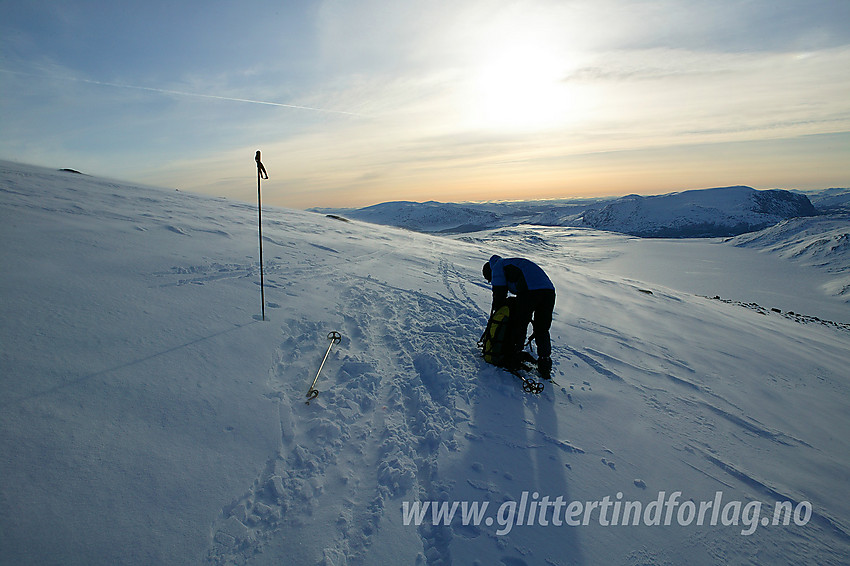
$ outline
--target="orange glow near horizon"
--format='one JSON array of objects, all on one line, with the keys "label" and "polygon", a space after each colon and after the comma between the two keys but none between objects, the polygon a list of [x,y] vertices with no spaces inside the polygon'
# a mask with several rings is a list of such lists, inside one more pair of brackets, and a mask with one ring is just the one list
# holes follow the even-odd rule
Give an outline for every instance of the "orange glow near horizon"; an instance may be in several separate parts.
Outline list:
[{"label": "orange glow near horizon", "polygon": [[[848,135],[837,134],[799,139],[712,144],[569,156],[540,164],[533,160],[479,165],[446,163],[439,161],[428,162],[427,167],[401,168],[390,174],[353,178],[345,174],[331,175],[320,184],[303,189],[293,182],[273,178],[264,185],[269,204],[294,208],[326,207],[351,208],[397,200],[455,202],[610,197],[632,194],[660,194],[695,189],[746,184],[755,188],[819,189],[850,185],[847,168],[841,158]],[[249,185],[232,192],[233,185],[229,183],[226,192],[230,198],[249,201],[253,198]],[[843,177],[844,183],[834,183]]]}]

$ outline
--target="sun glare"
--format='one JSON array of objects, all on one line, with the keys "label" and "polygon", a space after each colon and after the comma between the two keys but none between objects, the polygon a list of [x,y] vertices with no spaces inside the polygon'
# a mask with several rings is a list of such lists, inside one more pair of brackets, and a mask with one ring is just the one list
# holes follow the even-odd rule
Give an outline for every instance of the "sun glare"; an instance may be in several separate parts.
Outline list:
[{"label": "sun glare", "polygon": [[567,62],[562,60],[544,45],[532,43],[514,43],[500,46],[498,50],[488,53],[470,77],[472,98],[470,116],[474,125],[487,129],[514,131],[524,131],[544,129],[561,125],[573,118],[577,103],[576,94],[565,81]]}]

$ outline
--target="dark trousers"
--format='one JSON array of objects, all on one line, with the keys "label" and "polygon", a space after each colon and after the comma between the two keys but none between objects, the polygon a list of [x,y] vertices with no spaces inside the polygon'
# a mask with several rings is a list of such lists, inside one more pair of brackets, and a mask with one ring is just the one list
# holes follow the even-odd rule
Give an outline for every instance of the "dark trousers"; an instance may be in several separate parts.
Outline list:
[{"label": "dark trousers", "polygon": [[515,341],[521,348],[525,341],[525,337],[529,321],[533,326],[533,331],[539,357],[551,357],[551,344],[550,331],[556,296],[554,289],[539,289],[525,292],[516,297],[515,305],[517,316],[515,320],[519,323],[515,327]]}]

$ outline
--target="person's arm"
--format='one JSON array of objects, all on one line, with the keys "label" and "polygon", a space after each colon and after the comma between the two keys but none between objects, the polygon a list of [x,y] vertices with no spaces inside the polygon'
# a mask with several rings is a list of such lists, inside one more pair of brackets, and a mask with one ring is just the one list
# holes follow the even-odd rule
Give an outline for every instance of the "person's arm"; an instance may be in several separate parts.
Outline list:
[{"label": "person's arm", "polygon": [[497,310],[507,302],[508,290],[507,286],[499,285],[494,285],[492,288],[493,296],[493,300],[492,305],[491,312],[495,312]]}]

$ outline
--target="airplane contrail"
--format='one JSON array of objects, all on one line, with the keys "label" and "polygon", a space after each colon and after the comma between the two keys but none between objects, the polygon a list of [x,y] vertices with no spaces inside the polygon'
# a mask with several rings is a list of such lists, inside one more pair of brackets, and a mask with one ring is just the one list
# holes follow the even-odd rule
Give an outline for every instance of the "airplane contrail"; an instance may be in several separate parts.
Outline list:
[{"label": "airplane contrail", "polygon": [[188,92],[175,90],[117,83],[107,82],[81,78],[52,76],[4,69],[0,69],[0,72],[4,72],[29,76],[59,80],[67,80],[117,88],[121,88],[145,91],[164,94],[220,100],[263,105],[311,111],[361,117],[368,117],[363,114],[347,111],[267,101]]}]

